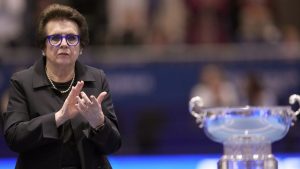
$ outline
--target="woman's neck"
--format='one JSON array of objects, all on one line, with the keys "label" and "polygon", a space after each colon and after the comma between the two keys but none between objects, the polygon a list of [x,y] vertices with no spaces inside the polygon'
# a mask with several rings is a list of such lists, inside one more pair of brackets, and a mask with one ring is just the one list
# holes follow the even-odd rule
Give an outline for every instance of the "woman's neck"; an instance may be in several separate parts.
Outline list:
[{"label": "woman's neck", "polygon": [[47,74],[52,81],[57,82],[66,82],[71,80],[75,75],[75,67],[74,65],[70,66],[59,67],[53,66],[47,63],[45,69]]}]

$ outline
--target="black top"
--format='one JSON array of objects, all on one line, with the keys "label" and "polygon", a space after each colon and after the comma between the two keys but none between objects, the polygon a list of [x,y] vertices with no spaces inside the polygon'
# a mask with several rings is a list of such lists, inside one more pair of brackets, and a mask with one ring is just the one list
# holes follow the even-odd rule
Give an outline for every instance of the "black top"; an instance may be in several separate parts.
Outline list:
[{"label": "black top", "polygon": [[[62,167],[74,166],[75,167],[79,168],[81,167],[79,154],[76,145],[74,135],[72,129],[71,120],[67,120],[62,126],[60,126],[59,130],[61,130],[61,137],[63,142],[62,151],[61,158],[62,156]],[[66,93],[62,93],[58,92],[61,91],[63,91],[68,89],[70,85],[74,86],[75,84],[70,84],[72,83],[72,80],[69,81],[64,83],[53,82],[55,86],[55,87],[60,91],[54,91],[57,93],[56,94],[64,100],[66,99],[70,91]],[[56,90],[56,89],[53,88],[53,90]]]}]

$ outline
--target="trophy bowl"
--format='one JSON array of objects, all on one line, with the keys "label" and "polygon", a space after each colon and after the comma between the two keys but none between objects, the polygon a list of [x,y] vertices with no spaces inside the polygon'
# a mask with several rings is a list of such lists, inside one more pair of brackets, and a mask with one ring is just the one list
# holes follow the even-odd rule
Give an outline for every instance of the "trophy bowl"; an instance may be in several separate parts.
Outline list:
[{"label": "trophy bowl", "polygon": [[[272,143],[283,138],[287,134],[290,127],[297,118],[299,111],[293,111],[290,106],[255,107],[254,106],[234,107],[207,107],[203,106],[203,100],[199,97],[193,97],[189,103],[189,109],[191,113],[196,119],[196,123],[198,123],[200,128],[203,128],[207,136],[212,140],[223,144],[224,149],[224,153],[218,163],[218,169],[277,169],[278,165],[276,159],[272,153],[271,148]],[[290,104],[294,104],[296,102],[300,103],[300,96],[296,95],[291,95],[289,99]]]}]

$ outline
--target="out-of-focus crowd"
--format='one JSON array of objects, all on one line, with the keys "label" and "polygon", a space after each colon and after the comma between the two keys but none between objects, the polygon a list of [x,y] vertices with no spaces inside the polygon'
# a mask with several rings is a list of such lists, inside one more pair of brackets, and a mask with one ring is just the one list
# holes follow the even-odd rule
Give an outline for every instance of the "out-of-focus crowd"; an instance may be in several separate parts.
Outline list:
[{"label": "out-of-focus crowd", "polygon": [[[69,5],[77,9],[86,16],[89,26],[90,31],[91,45],[152,45],[187,44],[201,44],[206,43],[213,44],[241,42],[265,42],[270,43],[283,42],[292,43],[299,41],[299,33],[296,25],[280,22],[281,17],[278,11],[280,5],[277,1],[267,0],[120,0],[48,0],[0,0],[0,46],[33,46],[37,16],[44,7],[51,3],[60,3]],[[293,47],[287,50],[297,50],[297,48]]]}]

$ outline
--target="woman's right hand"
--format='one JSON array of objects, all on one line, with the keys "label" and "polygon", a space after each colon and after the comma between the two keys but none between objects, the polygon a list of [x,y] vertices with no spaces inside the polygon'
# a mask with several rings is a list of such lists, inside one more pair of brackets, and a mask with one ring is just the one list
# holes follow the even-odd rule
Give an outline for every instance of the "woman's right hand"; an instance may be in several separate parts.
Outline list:
[{"label": "woman's right hand", "polygon": [[76,96],[80,96],[79,95],[84,85],[84,82],[82,81],[78,81],[76,85],[77,86],[72,87],[72,88],[62,107],[59,111],[55,113],[55,118],[57,127],[61,125],[66,121],[74,117],[78,112],[79,114],[78,110],[75,105],[77,102]]}]

